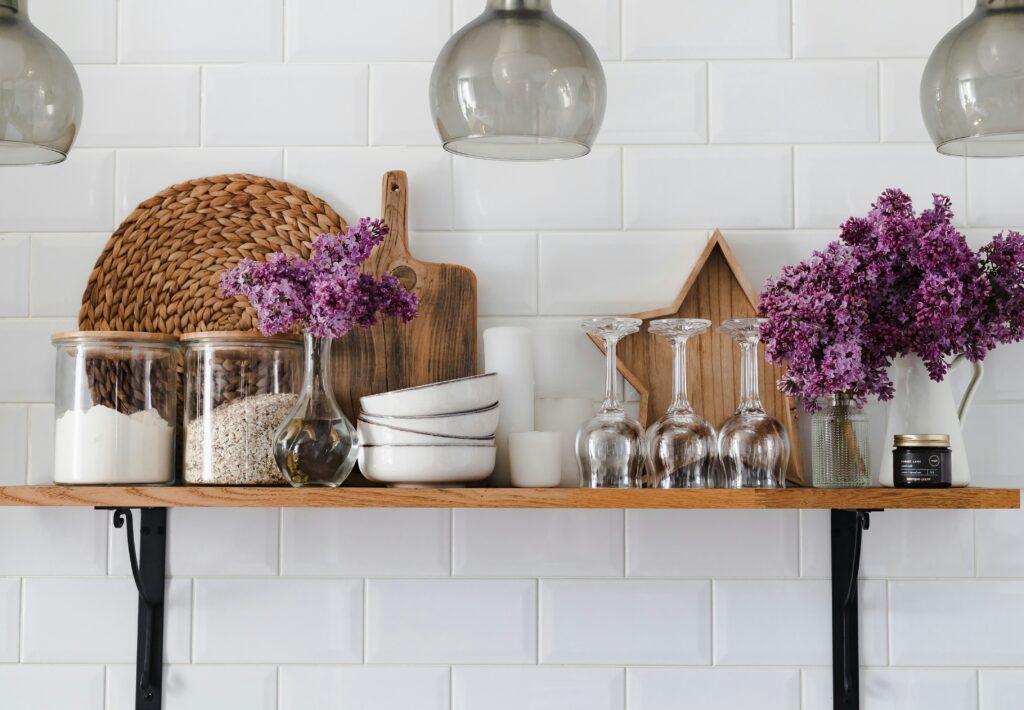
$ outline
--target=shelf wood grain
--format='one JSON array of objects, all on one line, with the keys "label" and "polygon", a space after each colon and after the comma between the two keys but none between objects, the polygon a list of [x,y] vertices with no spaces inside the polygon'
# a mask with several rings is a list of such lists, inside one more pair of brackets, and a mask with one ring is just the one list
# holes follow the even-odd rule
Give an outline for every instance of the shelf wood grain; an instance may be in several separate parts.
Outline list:
[{"label": "shelf wood grain", "polygon": [[569,508],[640,509],[1007,509],[1020,507],[1020,489],[973,488],[916,490],[884,488],[836,489],[790,488],[778,490],[691,490],[451,488],[447,489],[377,488],[299,489],[279,487],[15,486],[0,488],[0,506],[195,507],[340,508]]}]

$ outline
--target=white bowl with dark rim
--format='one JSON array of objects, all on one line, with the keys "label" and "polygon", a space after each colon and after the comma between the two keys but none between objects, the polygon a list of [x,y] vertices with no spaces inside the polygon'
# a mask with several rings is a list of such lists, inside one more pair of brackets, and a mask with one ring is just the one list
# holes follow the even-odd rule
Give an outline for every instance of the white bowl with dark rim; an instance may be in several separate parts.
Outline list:
[{"label": "white bowl with dark rim", "polygon": [[360,448],[358,461],[360,470],[369,481],[386,484],[395,487],[460,487],[486,479],[493,472],[496,458],[496,448],[492,445],[437,445],[429,446],[413,445],[369,446],[365,445]]},{"label": "white bowl with dark rim", "polygon": [[449,436],[428,433],[423,433],[403,428],[376,424],[361,418],[356,422],[361,442],[365,445],[495,445],[495,434],[477,437]]},{"label": "white bowl with dark rim", "polygon": [[486,407],[500,399],[497,373],[490,373],[360,397],[361,412],[375,416],[416,416],[461,413]]},{"label": "white bowl with dark rim", "polygon": [[408,416],[377,416],[364,413],[360,414],[359,421],[377,426],[417,433],[459,438],[463,437],[476,438],[493,436],[496,432],[499,420],[499,404],[495,402],[489,406],[473,411],[434,415]]}]

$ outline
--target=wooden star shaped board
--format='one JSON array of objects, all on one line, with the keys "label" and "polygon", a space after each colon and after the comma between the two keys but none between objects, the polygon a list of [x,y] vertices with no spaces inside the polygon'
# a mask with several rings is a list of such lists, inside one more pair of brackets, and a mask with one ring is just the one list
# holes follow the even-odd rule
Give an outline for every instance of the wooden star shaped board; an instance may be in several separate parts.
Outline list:
[{"label": "wooden star shaped board", "polygon": [[[722,234],[716,229],[673,303],[666,307],[631,315],[644,321],[639,332],[620,341],[617,350],[618,370],[641,396],[639,419],[645,427],[655,421],[666,411],[672,396],[672,351],[668,341],[649,332],[649,322],[662,318],[702,318],[712,320],[712,329],[688,342],[687,363],[688,396],[695,410],[717,428],[734,413],[740,398],[740,350],[733,339],[718,332],[716,327],[729,318],[755,317],[759,297],[747,280]],[[798,420],[795,401],[780,393],[775,384],[785,368],[765,362],[763,344],[759,349],[759,380],[761,399],[766,411],[783,423],[790,435],[791,453],[787,477],[797,483],[805,483],[800,448]],[[600,341],[591,337],[592,341],[603,351]]]}]

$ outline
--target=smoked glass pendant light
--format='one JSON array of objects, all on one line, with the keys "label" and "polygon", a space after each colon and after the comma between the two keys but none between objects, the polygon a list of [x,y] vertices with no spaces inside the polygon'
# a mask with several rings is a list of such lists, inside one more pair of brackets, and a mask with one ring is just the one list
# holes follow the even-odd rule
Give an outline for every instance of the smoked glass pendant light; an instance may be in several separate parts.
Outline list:
[{"label": "smoked glass pendant light", "polygon": [[920,98],[925,124],[939,152],[947,155],[977,157],[1004,157],[1024,155],[1024,0],[977,0],[977,6],[971,14],[954,28],[939,42],[928,61],[922,78]]},{"label": "smoked glass pendant light", "polygon": [[[27,0],[0,0],[0,165],[30,165],[59,163],[65,159],[74,141],[82,117],[82,91],[78,77],[70,60],[58,46],[30,22],[27,12]],[[72,2],[66,10],[71,11]]]},{"label": "smoked glass pendant light", "polygon": [[588,154],[599,130],[605,112],[606,90],[604,73],[596,53],[583,36],[555,15],[548,0],[489,0],[483,14],[457,32],[443,48],[435,64],[430,85],[431,111],[440,136],[448,152],[471,157],[505,160],[541,160],[574,158]]}]

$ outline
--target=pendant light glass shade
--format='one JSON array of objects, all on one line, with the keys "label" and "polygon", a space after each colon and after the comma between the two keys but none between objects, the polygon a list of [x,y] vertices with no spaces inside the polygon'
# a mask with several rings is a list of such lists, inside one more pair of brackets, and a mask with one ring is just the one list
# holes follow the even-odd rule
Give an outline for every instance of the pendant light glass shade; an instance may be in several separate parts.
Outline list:
[{"label": "pendant light glass shade", "polygon": [[978,0],[976,9],[940,41],[928,61],[922,79],[920,97],[925,124],[939,152],[948,155],[975,157],[1003,157],[1024,155],[1024,0]]},{"label": "pendant light glass shade", "polygon": [[484,13],[456,33],[440,52],[431,77],[430,96],[432,115],[446,151],[472,157],[507,160],[538,160],[576,158],[588,154],[602,123],[606,101],[606,82],[600,60],[585,38],[553,13],[549,0],[489,0]]},{"label": "pendant light glass shade", "polygon": [[26,0],[0,0],[0,165],[52,164],[62,162],[71,148],[81,121],[83,100],[80,82],[71,62],[61,49],[28,20]]}]

